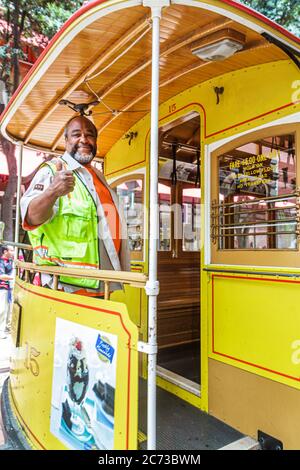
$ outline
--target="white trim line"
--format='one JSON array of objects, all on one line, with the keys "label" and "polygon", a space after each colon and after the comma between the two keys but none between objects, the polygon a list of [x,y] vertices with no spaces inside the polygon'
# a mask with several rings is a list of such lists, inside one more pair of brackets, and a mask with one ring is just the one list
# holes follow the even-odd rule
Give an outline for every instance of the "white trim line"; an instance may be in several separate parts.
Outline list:
[{"label": "white trim line", "polygon": [[[145,241],[146,241],[148,236],[147,231],[147,225],[148,211],[146,211],[146,188],[147,184],[146,179],[147,175],[146,174],[146,170],[145,166],[142,167],[130,171],[131,172],[120,174],[117,176],[111,178],[107,178],[107,181],[110,185],[119,179],[124,178],[130,177],[131,175],[133,176],[137,174],[143,175],[144,179],[143,188],[143,212],[144,210],[143,219],[143,225],[144,229],[143,234],[144,239],[143,237],[144,242],[143,247],[143,259],[141,260],[130,260],[134,263],[144,263],[146,259],[146,245]],[[146,163],[143,164],[145,165]]]},{"label": "white trim line", "polygon": [[83,16],[84,18],[79,17],[79,23],[75,25],[71,24],[69,27],[71,31],[66,30],[61,37],[55,42],[46,56],[30,78],[30,86],[27,84],[21,89],[7,113],[1,125],[1,133],[9,140],[14,143],[19,142],[15,137],[11,136],[5,131],[8,124],[15,112],[21,105],[37,83],[49,68],[63,50],[72,40],[79,33],[85,28],[100,18],[105,16],[110,13],[134,6],[142,5],[142,0],[112,0],[108,6],[105,2],[97,6],[97,10],[92,13],[88,10]]},{"label": "white trim line", "polygon": [[295,113],[278,119],[253,128],[247,130],[226,138],[219,140],[208,145],[209,149],[209,153],[211,153],[225,144],[231,141],[233,141],[241,137],[255,132],[262,129],[269,128],[279,125],[285,124],[300,123],[300,112]]},{"label": "white trim line", "polygon": [[204,152],[205,154],[204,159],[205,185],[205,189],[204,212],[204,264],[207,265],[211,262],[211,254],[210,225],[211,227],[210,220],[211,196],[211,165],[210,156],[209,145],[204,145]]},{"label": "white trim line", "polygon": [[255,132],[262,129],[265,129],[284,124],[300,123],[300,112],[298,112],[278,119],[239,133],[229,137],[227,137],[212,143],[205,146],[205,175],[206,179],[205,184],[205,232],[205,266],[210,266],[211,260],[210,220],[211,192],[211,159],[210,157],[213,152],[226,144],[239,138]]},{"label": "white trim line", "polygon": [[[41,78],[65,47],[70,43],[72,39],[91,23],[108,14],[117,11],[130,7],[142,5],[142,0],[112,0],[109,5],[103,4],[97,5],[95,12],[88,11],[83,14],[83,18],[80,17],[76,19],[77,23],[74,27],[73,23],[69,27],[70,31],[66,30],[63,34],[61,38],[54,43],[47,55],[30,78],[30,87],[26,84],[20,91],[7,113],[1,125],[1,132],[6,138],[16,144],[20,140],[10,135],[6,132],[6,128],[17,108],[21,105],[33,88]],[[266,28],[259,26],[253,21],[247,20],[240,14],[231,12],[228,9],[219,7],[195,0],[171,0],[171,4],[185,5],[218,13],[235,21],[259,33],[266,31],[275,38],[292,47],[290,43],[271,31],[273,27]],[[300,52],[300,48],[293,46],[296,49]],[[34,148],[32,145],[30,148]]]},{"label": "white trim line", "polygon": [[[255,31],[260,34],[266,31],[269,35],[288,46],[300,52],[300,48],[286,40],[279,35],[273,32],[274,30],[271,25],[264,25],[260,26],[253,21],[250,20],[243,17],[241,13],[245,13],[247,16],[247,12],[240,11],[240,14],[231,12],[226,8],[219,7],[195,0],[171,0],[171,4],[185,5],[204,9],[221,15],[231,19],[242,25],[247,27],[250,29]],[[263,22],[258,17],[257,20]],[[230,5],[225,4],[229,7]],[[231,7],[234,8],[234,5]]]}]

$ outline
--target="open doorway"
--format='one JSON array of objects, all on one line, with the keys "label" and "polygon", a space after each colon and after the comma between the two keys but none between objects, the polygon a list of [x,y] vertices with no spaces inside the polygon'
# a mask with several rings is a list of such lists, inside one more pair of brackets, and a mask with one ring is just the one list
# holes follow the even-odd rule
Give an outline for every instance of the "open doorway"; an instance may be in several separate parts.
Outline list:
[{"label": "open doorway", "polygon": [[196,113],[191,113],[165,126],[160,129],[159,162],[159,225],[160,235],[158,251],[158,278],[160,282],[160,293],[158,299],[158,374],[175,384],[196,393],[200,391],[200,222],[201,218],[200,173],[200,116]]}]

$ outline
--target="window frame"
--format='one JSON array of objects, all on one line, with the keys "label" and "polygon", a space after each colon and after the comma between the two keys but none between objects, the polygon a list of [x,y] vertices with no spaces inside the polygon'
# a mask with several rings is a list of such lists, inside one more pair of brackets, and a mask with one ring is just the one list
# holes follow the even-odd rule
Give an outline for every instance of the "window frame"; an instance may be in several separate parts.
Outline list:
[{"label": "window frame", "polygon": [[[192,183],[184,181],[178,181],[176,185],[173,187],[171,180],[163,178],[159,178],[159,183],[163,184],[166,186],[170,187],[170,195],[171,207],[181,207],[180,213],[175,214],[173,210],[171,210],[170,217],[170,250],[162,250],[158,249],[159,256],[163,257],[171,255],[174,258],[183,257],[187,258],[189,257],[193,258],[195,254],[201,252],[201,242],[199,250],[183,250],[183,230],[182,215],[183,201],[182,203],[183,195],[183,190],[188,189],[195,186]],[[178,238],[175,235],[175,234],[178,229],[182,237]],[[200,193],[199,202],[201,207],[201,188],[198,188]],[[159,228],[160,226],[160,219],[159,221]],[[176,219],[179,217],[179,221]]]},{"label": "window frame", "polygon": [[[237,249],[236,248],[228,249],[219,248],[217,242],[213,243],[212,237],[210,237],[211,255],[211,264],[236,265],[273,266],[282,267],[291,267],[300,268],[300,241],[298,236],[297,249],[289,249],[269,248],[265,250],[249,248]],[[251,132],[237,138],[234,138],[211,153],[211,205],[215,202],[219,203],[219,175],[218,160],[221,155],[236,148],[261,139],[291,133],[295,134],[295,145],[296,188],[299,188],[300,184],[300,124],[294,123],[275,126],[271,126]],[[299,222],[299,214],[298,216],[298,224]]]},{"label": "window frame", "polygon": [[[115,191],[117,196],[117,186],[123,183],[129,182],[135,180],[142,180],[142,205],[145,210],[145,176],[143,173],[133,173],[135,174],[126,175],[121,177],[114,181],[110,184],[111,188]],[[145,231],[146,215],[143,209],[143,222],[142,239],[143,241],[142,250],[138,251],[133,251],[129,250],[130,254],[130,262],[140,261],[144,261],[145,245]],[[125,213],[124,216],[125,218]]]}]

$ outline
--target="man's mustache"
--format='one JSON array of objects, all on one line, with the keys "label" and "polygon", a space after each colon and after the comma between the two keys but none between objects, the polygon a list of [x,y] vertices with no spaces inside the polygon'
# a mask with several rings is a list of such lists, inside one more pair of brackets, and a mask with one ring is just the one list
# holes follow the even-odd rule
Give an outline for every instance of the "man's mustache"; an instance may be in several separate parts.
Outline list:
[{"label": "man's mustache", "polygon": [[[90,144],[85,144],[84,147],[88,147],[93,155],[95,156],[96,154],[96,146],[94,146]],[[75,155],[78,150],[79,150],[81,146],[79,144],[75,144],[72,149],[71,156]]]}]

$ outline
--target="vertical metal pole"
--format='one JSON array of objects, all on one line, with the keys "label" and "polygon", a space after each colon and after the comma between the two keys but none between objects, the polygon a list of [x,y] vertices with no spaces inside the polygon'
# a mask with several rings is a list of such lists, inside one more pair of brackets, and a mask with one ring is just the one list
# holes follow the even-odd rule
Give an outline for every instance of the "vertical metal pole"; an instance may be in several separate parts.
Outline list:
[{"label": "vertical metal pole", "polygon": [[[18,162],[18,173],[17,188],[16,203],[15,224],[15,243],[19,243],[19,233],[20,211],[20,202],[21,194],[22,174],[23,152],[23,143],[22,141],[19,145]],[[18,248],[16,245],[15,250],[15,260],[19,259],[18,258]]]},{"label": "vertical metal pole", "polygon": [[159,284],[157,280],[157,246],[159,229],[158,224],[158,145],[159,119],[159,65],[160,43],[160,28],[161,8],[164,2],[150,0],[144,3],[145,6],[150,6],[152,14],[152,73],[151,96],[151,132],[150,136],[151,140],[150,145],[150,208],[149,249],[149,280],[147,283],[146,290],[148,297],[148,342],[150,354],[148,356],[148,368],[147,433],[147,442],[148,450],[156,450],[156,375],[157,353],[157,296],[159,292]]}]

